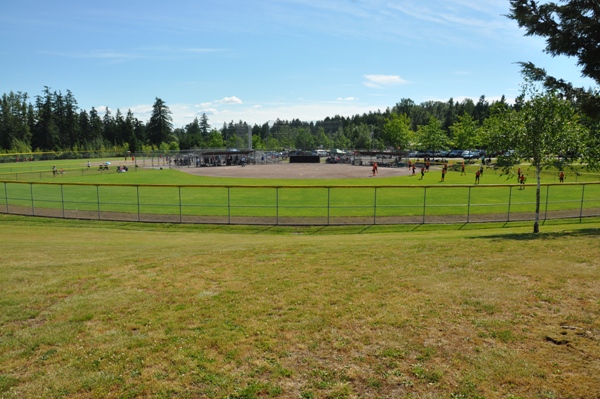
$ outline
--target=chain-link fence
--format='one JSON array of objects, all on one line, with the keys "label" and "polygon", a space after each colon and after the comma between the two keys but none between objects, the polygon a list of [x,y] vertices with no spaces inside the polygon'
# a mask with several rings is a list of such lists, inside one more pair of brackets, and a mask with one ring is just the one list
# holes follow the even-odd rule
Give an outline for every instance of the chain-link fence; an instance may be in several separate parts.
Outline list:
[{"label": "chain-link fence", "polygon": [[[276,186],[204,185],[158,185],[86,184],[55,182],[23,182],[0,180],[0,212],[8,214],[80,219],[182,223],[288,225],[342,225],[504,222],[533,220],[535,216],[536,190],[534,185],[430,186]],[[543,184],[540,197],[540,215],[542,220],[591,217],[600,216],[600,183],[567,183],[563,184]]]}]

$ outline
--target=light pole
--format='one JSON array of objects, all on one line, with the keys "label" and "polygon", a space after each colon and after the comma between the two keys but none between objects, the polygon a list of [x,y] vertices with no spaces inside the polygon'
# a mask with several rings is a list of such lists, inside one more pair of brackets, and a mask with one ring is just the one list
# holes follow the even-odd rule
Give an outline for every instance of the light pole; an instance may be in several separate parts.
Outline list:
[{"label": "light pole", "polygon": [[371,153],[373,150],[373,146],[374,142],[373,144],[374,137],[374,133],[372,130],[371,135]]}]

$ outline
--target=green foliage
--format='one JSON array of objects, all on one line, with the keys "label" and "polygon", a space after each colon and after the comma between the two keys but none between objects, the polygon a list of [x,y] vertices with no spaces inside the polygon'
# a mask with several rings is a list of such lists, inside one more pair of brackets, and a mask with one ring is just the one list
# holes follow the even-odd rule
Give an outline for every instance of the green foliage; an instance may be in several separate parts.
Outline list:
[{"label": "green foliage", "polygon": [[600,25],[600,9],[597,2],[586,0],[564,0],[559,3],[553,1],[511,0],[511,12],[508,16],[517,21],[520,27],[525,27],[527,35],[546,38],[546,52],[554,56],[563,55],[577,57],[577,63],[582,69],[583,75],[591,78],[600,84],[600,70],[597,65],[600,58],[600,37],[597,32]]},{"label": "green foliage", "polygon": [[537,185],[536,192],[536,219],[534,225],[534,232],[539,232],[539,223],[541,171],[544,166],[551,165],[560,157],[573,160],[581,157],[583,153],[586,134],[586,130],[579,122],[579,117],[571,103],[558,97],[555,93],[547,91],[540,92],[536,86],[527,83],[524,87],[523,97],[527,99],[522,103],[520,111],[501,109],[493,116],[493,122],[488,123],[490,144],[490,148],[500,152],[511,151],[505,158],[504,170],[509,174],[512,165],[524,160],[531,162],[536,170]]},{"label": "green foliage", "polygon": [[222,134],[217,130],[213,129],[210,133],[208,139],[205,144],[206,144],[206,147],[211,148],[222,148],[224,147],[224,143]]},{"label": "green foliage", "polygon": [[584,150],[586,130],[579,122],[579,117],[571,103],[560,98],[552,92],[540,92],[533,86],[529,85],[524,87],[530,98],[524,102],[520,111],[504,108],[497,111],[487,125],[491,150],[502,152],[513,150],[510,156],[516,161],[525,160],[540,168],[545,165],[554,163],[559,155],[569,160],[574,160],[580,158]]},{"label": "green foliage", "polygon": [[[5,95],[0,103],[0,151],[20,152],[77,150],[81,151],[102,152],[106,149],[118,148],[135,153],[144,153],[165,143],[172,149],[219,148],[244,148],[248,145],[245,136],[249,126],[244,122],[224,124],[222,129],[211,129],[206,113],[185,126],[174,129],[170,111],[163,100],[156,98],[151,118],[146,124],[136,119],[131,111],[124,113],[106,108],[101,116],[94,107],[89,111],[77,109],[77,102],[70,91],[65,95],[45,87],[43,93],[35,98],[35,104],[27,104],[27,95],[21,93]],[[457,103],[451,99],[447,102],[429,101],[418,104],[406,98],[390,109],[346,117],[337,116],[316,122],[288,121],[279,120],[252,127],[253,148],[266,150],[331,148],[348,149],[379,150],[389,147],[407,149],[411,143],[420,143],[419,149],[433,150],[446,149],[454,142],[455,146],[467,148],[486,147],[488,128],[496,123],[490,117],[496,108],[520,110],[521,102],[511,107],[503,99],[490,104],[482,95],[475,104],[470,98]],[[590,120],[583,121],[596,135],[587,141],[586,160],[589,165],[598,165],[600,149],[600,128]],[[487,128],[479,129],[480,124]]]},{"label": "green foliage", "polygon": [[448,147],[449,141],[448,137],[442,128],[440,120],[432,116],[431,116],[427,124],[420,126],[417,131],[416,138],[419,149],[436,151],[444,149]]},{"label": "green foliage", "polygon": [[387,119],[383,129],[383,137],[385,144],[397,149],[405,150],[408,148],[414,134],[410,128],[410,118],[405,114],[398,115],[394,114],[391,114],[389,119]]},{"label": "green foliage", "polygon": [[151,144],[158,146],[163,142],[169,142],[169,136],[171,135],[173,127],[172,121],[171,112],[165,102],[161,99],[157,97],[155,101],[150,119],[147,128],[147,133]]},{"label": "green foliage", "polygon": [[462,149],[474,149],[483,147],[483,136],[479,124],[470,114],[464,113],[463,115],[458,117],[458,121],[451,126],[450,129],[452,133],[452,139],[455,148]]},{"label": "green foliage", "polygon": [[[598,59],[600,59],[600,9],[596,1],[582,0],[564,0],[559,2],[530,0],[511,0],[511,11],[508,16],[526,30],[526,35],[543,37],[546,41],[546,52],[554,56],[564,55],[576,58],[583,75],[591,78],[600,85],[600,68],[598,68]],[[572,83],[548,75],[544,69],[537,66],[530,62],[521,62],[523,72],[528,78],[542,83],[550,90],[558,91],[567,98],[575,102],[580,109],[592,120],[600,121],[600,91],[596,88],[574,87]]]},{"label": "green foliage", "polygon": [[308,129],[300,129],[296,135],[294,148],[309,150],[316,148],[316,141],[315,139]]}]

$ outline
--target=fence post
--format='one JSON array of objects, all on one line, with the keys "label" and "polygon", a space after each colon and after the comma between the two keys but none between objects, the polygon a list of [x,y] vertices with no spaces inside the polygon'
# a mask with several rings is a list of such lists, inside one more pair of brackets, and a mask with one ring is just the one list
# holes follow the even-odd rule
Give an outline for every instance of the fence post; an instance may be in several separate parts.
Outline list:
[{"label": "fence post", "polygon": [[279,225],[279,187],[276,187],[276,225]]},{"label": "fence post", "polygon": [[7,191],[7,184],[8,183],[4,182],[5,199],[6,203],[6,212],[8,215],[9,211],[8,193]]},{"label": "fence post", "polygon": [[376,219],[377,201],[377,187],[374,187],[374,201],[373,218],[373,224],[376,225]]},{"label": "fence post", "polygon": [[227,200],[228,218],[228,224],[231,224],[231,211],[230,194],[230,187],[227,187]]},{"label": "fence post", "polygon": [[329,187],[326,189],[328,190],[327,207],[327,224],[329,227],[330,223],[330,192],[331,188]]},{"label": "fence post", "polygon": [[581,198],[580,215],[580,224],[582,221],[583,214],[584,196],[585,188],[585,184],[582,184],[582,194]]},{"label": "fence post", "polygon": [[63,220],[65,217],[65,212],[64,195],[64,188],[63,184],[60,185],[61,189],[61,198],[62,210],[62,214]]},{"label": "fence post", "polygon": [[97,190],[97,206],[98,220],[102,219],[101,218],[100,213],[100,202],[99,189],[99,185],[96,186]]},{"label": "fence post", "polygon": [[33,185],[34,184],[30,183],[30,193],[31,199],[32,211],[32,215],[35,216],[34,200],[33,189]]},{"label": "fence post", "polygon": [[549,200],[549,193],[550,185],[546,186],[547,189],[546,193],[545,210],[544,217],[544,221],[548,220],[547,219],[548,204]]},{"label": "fence post", "polygon": [[470,209],[471,191],[472,186],[469,186],[468,189],[468,196],[467,213],[467,223],[469,223],[470,219]]},{"label": "fence post", "polygon": [[181,186],[178,186],[179,204],[179,209],[180,223],[182,223],[182,208],[181,191]]},{"label": "fence post", "polygon": [[513,185],[509,186],[509,194],[508,205],[507,222],[510,222],[510,211],[511,207],[512,191]]},{"label": "fence post", "polygon": [[422,223],[425,224],[426,210],[426,197],[427,187],[424,187],[424,191],[423,206]]},{"label": "fence post", "polygon": [[139,186],[140,185],[136,186],[137,204],[138,223],[139,222],[141,221],[140,210],[140,201],[139,190]]}]

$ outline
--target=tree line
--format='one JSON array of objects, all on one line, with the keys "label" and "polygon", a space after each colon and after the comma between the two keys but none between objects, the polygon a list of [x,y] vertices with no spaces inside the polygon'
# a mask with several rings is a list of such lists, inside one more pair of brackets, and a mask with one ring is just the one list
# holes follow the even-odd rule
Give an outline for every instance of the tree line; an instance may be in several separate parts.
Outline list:
[{"label": "tree line", "polygon": [[22,92],[3,94],[0,100],[0,151],[6,153],[23,153],[39,151],[96,151],[118,149],[135,152],[147,149],[242,148],[247,147],[247,134],[251,129],[253,148],[270,150],[289,149],[337,148],[346,149],[375,149],[394,148],[407,149],[409,145],[425,148],[478,148],[485,145],[477,135],[477,129],[483,126],[492,108],[499,104],[510,107],[503,99],[490,103],[482,95],[476,103],[469,98],[457,103],[451,99],[447,102],[429,101],[418,104],[409,99],[403,99],[391,108],[349,117],[335,116],[318,121],[283,120],[251,126],[243,121],[226,123],[219,129],[212,127],[205,113],[185,126],[174,128],[170,110],[162,99],[156,98],[149,121],[141,121],[129,110],[124,114],[119,108],[114,113],[107,107],[102,113],[93,107],[89,110],[80,109],[73,93],[69,90],[64,94],[44,86],[43,93],[32,98]]}]

